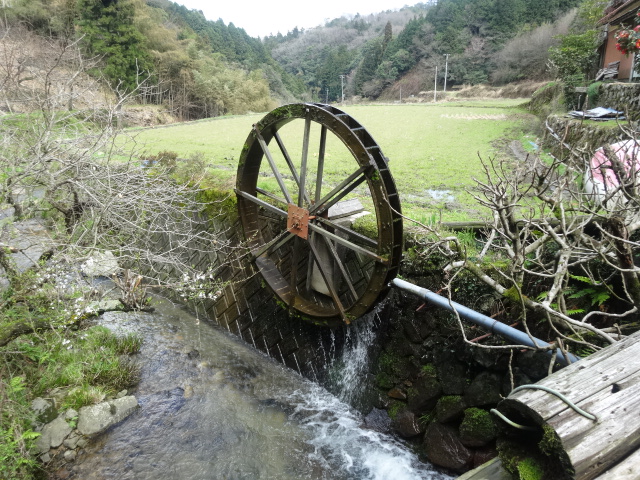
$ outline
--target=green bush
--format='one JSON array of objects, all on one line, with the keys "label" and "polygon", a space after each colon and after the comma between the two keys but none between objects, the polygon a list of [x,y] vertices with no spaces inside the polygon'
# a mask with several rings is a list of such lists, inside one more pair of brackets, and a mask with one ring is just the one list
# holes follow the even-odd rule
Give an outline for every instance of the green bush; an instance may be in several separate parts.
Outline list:
[{"label": "green bush", "polygon": [[552,65],[556,70],[559,77],[564,80],[570,77],[578,75],[586,77],[594,67],[597,57],[597,49],[599,41],[599,33],[595,30],[587,30],[582,33],[576,34],[571,34],[560,37],[560,45],[550,48],[549,53],[550,61]]},{"label": "green bush", "polygon": [[32,478],[37,469],[37,462],[29,453],[36,439],[40,435],[30,430],[31,419],[29,415],[25,378],[21,376],[10,377],[4,367],[0,372],[0,479],[23,479]]},{"label": "green bush", "polygon": [[603,82],[599,81],[591,84],[587,87],[587,91],[588,107],[593,108],[597,106],[601,90],[601,86]]}]

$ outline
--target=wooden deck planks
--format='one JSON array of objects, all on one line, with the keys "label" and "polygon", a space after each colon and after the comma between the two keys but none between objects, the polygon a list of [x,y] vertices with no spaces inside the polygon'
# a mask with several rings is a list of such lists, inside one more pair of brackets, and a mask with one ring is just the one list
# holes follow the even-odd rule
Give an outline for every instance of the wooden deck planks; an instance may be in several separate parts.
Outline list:
[{"label": "wooden deck planks", "polygon": [[500,404],[500,410],[504,412],[514,409],[524,414],[539,424],[547,423],[552,426],[558,435],[569,458],[576,471],[576,479],[592,479],[640,446],[640,365],[640,331],[603,350],[544,379],[536,384],[548,387],[564,395],[578,406],[597,417],[596,422],[578,414],[563,401],[554,395],[541,390],[525,390],[517,392]]},{"label": "wooden deck planks", "polygon": [[636,480],[640,478],[640,450],[637,450],[624,459],[618,464],[603,474],[597,477],[595,480]]}]

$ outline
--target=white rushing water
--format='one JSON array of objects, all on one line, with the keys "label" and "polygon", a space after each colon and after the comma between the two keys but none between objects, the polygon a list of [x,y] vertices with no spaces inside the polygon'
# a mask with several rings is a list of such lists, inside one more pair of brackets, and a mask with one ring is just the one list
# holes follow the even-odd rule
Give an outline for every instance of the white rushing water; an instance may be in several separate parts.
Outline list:
[{"label": "white rushing water", "polygon": [[376,338],[374,323],[380,320],[376,311],[370,313],[365,321],[359,321],[350,327],[345,341],[346,345],[341,357],[337,362],[338,370],[336,374],[336,395],[343,401],[351,405],[359,404],[365,389],[367,379],[366,374],[368,370],[370,349]]},{"label": "white rushing water", "polygon": [[102,323],[116,331],[135,330],[146,339],[139,359],[142,369],[141,381],[134,392],[141,405],[139,412],[103,435],[81,454],[70,470],[72,478],[158,480],[170,479],[287,480],[438,480],[451,478],[419,460],[409,448],[389,436],[364,428],[362,416],[347,404],[316,384],[305,379],[228,334],[162,300],[157,304],[157,313],[136,315],[117,313],[106,314]]},{"label": "white rushing water", "polygon": [[300,426],[309,431],[308,442],[315,449],[309,456],[328,470],[340,471],[344,474],[344,478],[382,480],[446,479],[451,477],[436,472],[428,465],[420,463],[416,456],[403,445],[390,437],[362,427],[362,418],[346,404],[317,385],[312,386],[289,397],[295,407],[294,418],[299,417]]}]

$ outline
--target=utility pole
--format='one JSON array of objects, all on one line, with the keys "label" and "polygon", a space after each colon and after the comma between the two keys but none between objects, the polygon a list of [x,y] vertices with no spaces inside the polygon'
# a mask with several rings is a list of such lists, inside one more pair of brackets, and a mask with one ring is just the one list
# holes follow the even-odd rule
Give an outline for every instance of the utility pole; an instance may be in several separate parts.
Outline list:
[{"label": "utility pole", "polygon": [[341,82],[341,102],[344,103],[344,78],[347,76],[343,74],[341,76],[340,74]]},{"label": "utility pole", "polygon": [[438,68],[436,65],[435,69],[434,82],[434,103],[438,102],[437,101],[437,74]]},{"label": "utility pole", "polygon": [[444,85],[444,92],[446,93],[447,80],[448,66],[448,58],[450,54],[445,54],[445,66]]},{"label": "utility pole", "polygon": [[326,87],[325,103],[326,104],[328,104],[328,97],[329,89],[330,88]]}]

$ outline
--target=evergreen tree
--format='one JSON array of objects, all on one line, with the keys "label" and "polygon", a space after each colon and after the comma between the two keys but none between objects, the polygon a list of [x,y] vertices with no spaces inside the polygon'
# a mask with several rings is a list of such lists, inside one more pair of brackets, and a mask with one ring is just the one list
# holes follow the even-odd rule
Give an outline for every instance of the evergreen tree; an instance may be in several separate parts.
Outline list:
[{"label": "evergreen tree", "polygon": [[150,64],[148,53],[144,47],[144,39],[134,24],[135,7],[132,0],[78,0],[79,19],[78,25],[83,36],[83,43],[86,49],[90,54],[103,56],[104,62],[103,74],[112,87],[124,94],[134,91],[140,80],[149,74]]}]

